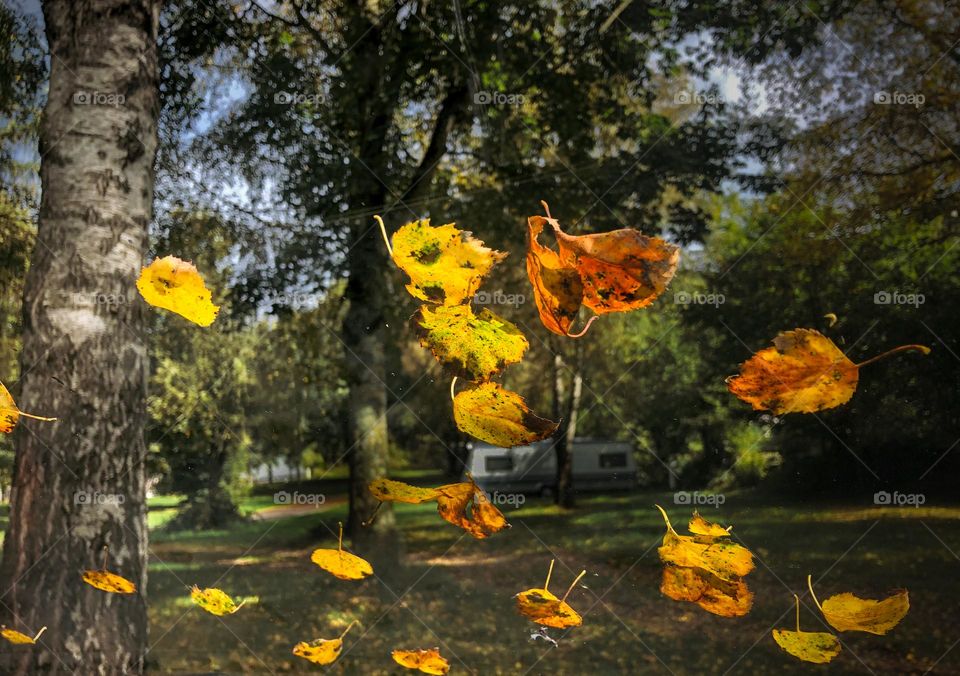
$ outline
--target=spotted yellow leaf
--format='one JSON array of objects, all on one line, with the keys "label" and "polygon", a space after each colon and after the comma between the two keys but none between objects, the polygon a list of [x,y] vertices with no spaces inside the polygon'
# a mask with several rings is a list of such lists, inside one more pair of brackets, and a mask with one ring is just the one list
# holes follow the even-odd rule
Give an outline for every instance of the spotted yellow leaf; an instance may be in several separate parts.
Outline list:
[{"label": "spotted yellow leaf", "polygon": [[337,639],[319,639],[309,642],[298,642],[293,649],[293,654],[316,664],[323,665],[331,664],[339,657],[343,647],[343,639],[353,626],[359,623],[354,619]]},{"label": "spotted yellow leaf", "polygon": [[28,635],[24,634],[19,631],[2,626],[0,629],[0,635],[11,644],[18,645],[30,645],[35,644],[38,639],[46,630],[45,626],[40,629],[36,635],[32,637]]},{"label": "spotted yellow leaf", "polygon": [[12,396],[2,382],[0,382],[0,433],[9,433],[13,431],[21,416],[43,421],[55,421],[57,418],[42,417],[20,411],[17,406]]},{"label": "spotted yellow leaf", "polygon": [[201,590],[195,585],[191,591],[191,600],[205,611],[218,616],[229,615],[235,613],[244,605],[245,601],[237,605],[231,597],[221,590],[216,588],[206,588]]},{"label": "spotted yellow leaf", "polygon": [[821,604],[813,593],[811,576],[808,576],[808,585],[814,600],[830,625],[838,631],[860,631],[883,636],[892,629],[905,617],[910,609],[908,590],[900,590],[882,600],[862,599],[850,593],[843,593],[829,597]]},{"label": "spotted yellow leaf", "polygon": [[337,550],[320,548],[313,551],[311,555],[311,561],[337,578],[347,580],[359,580],[373,574],[373,569],[369,562],[348,552],[343,551],[342,546],[343,527],[341,522],[339,530],[339,540]]},{"label": "spotted yellow leaf", "polygon": [[105,570],[86,570],[81,574],[84,582],[100,590],[110,593],[131,594],[136,592],[136,587],[134,583],[119,575]]},{"label": "spotted yellow leaf", "polygon": [[797,607],[796,622],[796,630],[772,629],[773,640],[786,652],[803,661],[821,664],[828,663],[841,652],[841,646],[836,636],[826,632],[809,632],[801,631],[799,620],[799,598],[795,595]]},{"label": "spotted yellow leaf", "polygon": [[411,504],[417,504],[437,499],[439,492],[432,488],[421,488],[402,482],[381,478],[371,482],[368,487],[371,493],[379,500],[383,502],[399,502]]},{"label": "spotted yellow leaf", "polygon": [[519,613],[539,625],[561,629],[581,625],[582,617],[565,601],[579,580],[586,574],[585,569],[576,577],[562,598],[558,598],[548,590],[550,580],[555,560],[551,560],[545,583],[543,588],[533,588],[522,591],[515,596],[517,609]]},{"label": "spotted yellow leaf", "polygon": [[136,285],[143,299],[151,305],[171,311],[201,326],[209,326],[215,320],[220,308],[212,304],[211,295],[197,269],[193,264],[173,256],[155,259],[149,266],[143,268]]},{"label": "spotted yellow leaf", "polygon": [[392,657],[396,663],[408,669],[416,670],[436,676],[442,676],[448,673],[450,665],[448,661],[439,654],[439,647],[427,650],[422,649],[408,650],[392,650]]},{"label": "spotted yellow leaf", "polygon": [[521,395],[505,389],[495,382],[485,382],[457,393],[453,401],[454,416],[458,429],[482,441],[501,447],[510,447],[529,444],[551,436],[558,427],[558,423],[542,418],[532,413]]}]

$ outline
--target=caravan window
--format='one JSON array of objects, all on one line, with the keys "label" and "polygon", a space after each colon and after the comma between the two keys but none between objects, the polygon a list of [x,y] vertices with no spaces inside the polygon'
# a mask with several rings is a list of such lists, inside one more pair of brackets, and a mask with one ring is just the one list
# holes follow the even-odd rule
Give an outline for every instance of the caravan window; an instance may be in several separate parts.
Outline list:
[{"label": "caravan window", "polygon": [[513,460],[511,456],[489,456],[485,458],[485,469],[487,472],[496,471],[513,471]]},{"label": "caravan window", "polygon": [[627,460],[626,453],[622,452],[617,453],[602,453],[599,458],[599,463],[601,468],[625,468],[627,465]]}]

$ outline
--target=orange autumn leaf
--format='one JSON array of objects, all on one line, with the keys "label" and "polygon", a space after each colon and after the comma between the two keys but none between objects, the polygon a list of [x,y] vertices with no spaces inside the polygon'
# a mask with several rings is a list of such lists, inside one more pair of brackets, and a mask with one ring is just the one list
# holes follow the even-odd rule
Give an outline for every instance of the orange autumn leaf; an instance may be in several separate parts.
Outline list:
[{"label": "orange autumn leaf", "polygon": [[728,377],[727,384],[729,391],[742,400],[752,405],[754,410],[768,410],[778,415],[795,412],[810,413],[839,406],[849,401],[857,387],[860,368],[892,354],[907,350],[917,350],[927,354],[930,348],[918,345],[907,345],[896,348],[859,364],[855,364],[827,337],[812,329],[797,329],[780,333],[774,340],[774,347],[762,349],[741,365],[739,375]]},{"label": "orange autumn leaf", "polygon": [[211,295],[197,269],[193,264],[173,256],[155,259],[149,266],[143,268],[136,285],[143,299],[150,305],[171,311],[198,325],[206,327],[213,323],[220,308],[211,302]]},{"label": "orange autumn leaf", "polygon": [[35,636],[31,637],[16,630],[8,628],[4,625],[0,630],[0,635],[11,644],[18,645],[34,645],[41,635],[46,631],[47,627],[45,626],[40,629]]},{"label": "orange autumn leaf", "polygon": [[585,569],[576,577],[562,598],[558,598],[551,593],[548,588],[555,560],[551,560],[545,583],[543,588],[533,588],[520,592],[515,596],[517,609],[519,613],[539,625],[561,629],[581,625],[582,617],[565,601],[579,580],[586,574]]},{"label": "orange autumn leaf", "polygon": [[534,297],[542,324],[551,331],[559,335],[568,336],[572,325],[578,315],[583,299],[583,285],[578,270],[562,263],[557,253],[551,249],[540,244],[539,237],[548,219],[541,216],[530,216],[528,220],[528,247],[526,259],[526,267],[529,279],[534,291]]},{"label": "orange autumn leaf", "polygon": [[775,641],[782,649],[800,660],[817,664],[829,663],[841,650],[841,646],[836,636],[826,632],[806,632],[800,630],[799,615],[799,599],[795,594],[797,608],[796,621],[796,630],[772,629],[772,635]]},{"label": "orange autumn leaf", "polygon": [[343,551],[342,546],[343,527],[341,522],[339,526],[339,538],[337,550],[320,548],[313,551],[311,555],[311,561],[337,578],[347,580],[359,580],[373,574],[373,569],[369,562],[348,552]]},{"label": "orange autumn leaf", "polygon": [[437,676],[442,676],[448,673],[450,666],[448,661],[439,654],[439,647],[427,650],[423,649],[407,650],[393,650],[391,654],[396,663],[406,668]]},{"label": "orange autumn leaf", "polygon": [[882,600],[862,599],[850,593],[843,593],[829,597],[821,604],[817,599],[813,591],[811,577],[808,575],[808,583],[813,599],[830,625],[838,631],[860,631],[880,635],[886,634],[904,618],[910,609],[908,590],[900,590]]},{"label": "orange autumn leaf", "polygon": [[708,612],[724,617],[739,617],[747,614],[752,607],[753,595],[742,580],[729,581],[723,580],[700,568],[684,567],[666,565],[663,572],[660,590],[671,599],[695,603]]},{"label": "orange autumn leaf", "polygon": [[201,589],[195,585],[191,590],[191,600],[202,609],[212,614],[219,616],[229,615],[235,613],[244,605],[245,601],[237,605],[231,597],[221,590],[216,588],[209,588]]},{"label": "orange autumn leaf", "polygon": [[503,388],[498,383],[486,382],[457,393],[453,400],[454,419],[459,430],[495,446],[510,447],[527,444],[547,438],[555,432],[559,424],[540,417],[531,412],[521,395]]},{"label": "orange autumn leaf", "polygon": [[469,482],[446,485],[438,487],[438,512],[443,519],[461,528],[477,539],[483,539],[510,526],[498,508],[492,504],[484,492],[471,478]]},{"label": "orange autumn leaf", "polygon": [[504,369],[507,365],[520,362],[529,345],[525,337],[515,325],[485,308],[475,314],[469,304],[453,306],[422,306],[414,316],[412,322],[422,346],[430,349],[436,359],[454,375],[473,381],[487,380]]},{"label": "orange autumn leaf", "polygon": [[26,417],[42,421],[56,421],[56,418],[42,417],[20,411],[17,406],[12,396],[2,382],[0,382],[0,433],[11,433],[19,421],[20,416]]},{"label": "orange autumn leaf", "polygon": [[375,497],[382,502],[399,502],[411,504],[418,504],[437,499],[439,493],[438,489],[416,487],[405,483],[384,478],[380,478],[369,483],[368,488]]},{"label": "orange autumn leaf", "polygon": [[664,291],[677,271],[680,248],[659,238],[646,236],[634,229],[626,228],[603,233],[575,236],[564,233],[557,220],[550,218],[548,210],[546,220],[552,226],[558,242],[560,260],[566,267],[578,270],[583,289],[583,304],[597,314],[631,311],[648,306]]},{"label": "orange autumn leaf", "polygon": [[[490,249],[468,232],[460,231],[453,223],[440,226],[431,226],[428,218],[405,224],[393,234],[388,249],[395,264],[409,276],[411,282],[405,286],[411,295],[421,300],[444,305],[459,305],[472,298],[479,288],[481,281],[495,264],[503,260],[507,254]],[[386,233],[382,220],[378,218],[385,240]]]},{"label": "orange autumn leaf", "polygon": [[354,619],[337,639],[316,639],[310,642],[298,642],[293,649],[293,654],[316,664],[323,665],[331,664],[339,657],[343,647],[343,640],[350,629],[359,622]]},{"label": "orange autumn leaf", "polygon": [[109,593],[130,594],[136,592],[136,587],[134,583],[119,575],[103,570],[87,570],[82,573],[82,579],[88,584],[98,589]]}]

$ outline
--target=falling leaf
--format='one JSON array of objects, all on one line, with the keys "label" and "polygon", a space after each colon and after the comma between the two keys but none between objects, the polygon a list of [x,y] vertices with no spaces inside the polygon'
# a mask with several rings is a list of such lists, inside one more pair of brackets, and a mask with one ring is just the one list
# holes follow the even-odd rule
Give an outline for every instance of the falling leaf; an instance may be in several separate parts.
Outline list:
[{"label": "falling leaf", "polygon": [[485,308],[475,315],[469,305],[422,307],[414,316],[412,322],[418,334],[421,345],[430,349],[438,361],[454,375],[473,381],[487,380],[504,369],[507,365],[520,362],[528,346],[527,340],[516,326]]},{"label": "falling leaf", "polygon": [[408,275],[411,281],[406,288],[411,295],[425,301],[447,305],[458,305],[471,298],[477,291],[483,278],[495,264],[503,260],[507,254],[490,249],[468,232],[461,231],[452,224],[432,227],[427,219],[407,223],[393,234],[391,255],[396,265]]},{"label": "falling leaf", "polygon": [[55,421],[57,418],[42,417],[20,411],[17,407],[15,402],[12,396],[2,382],[0,382],[0,433],[9,433],[13,431],[21,416],[42,421]]},{"label": "falling leaf", "polygon": [[311,555],[311,561],[337,578],[347,580],[359,580],[373,574],[373,569],[369,562],[348,552],[343,551],[342,546],[343,527],[341,522],[339,529],[338,550],[318,548]]},{"label": "falling leaf", "polygon": [[907,345],[896,348],[856,365],[828,338],[813,329],[796,329],[780,333],[774,340],[774,347],[762,349],[741,365],[740,374],[727,379],[728,390],[742,400],[752,405],[755,410],[769,410],[776,414],[797,412],[810,413],[839,406],[847,402],[855,392],[858,382],[860,368],[895,353],[908,350],[917,350],[927,354],[930,348],[919,345]]},{"label": "falling leaf", "polygon": [[730,532],[730,527],[725,528],[717,524],[712,523],[703,518],[696,510],[688,525],[688,530],[697,535],[703,535],[711,537],[722,537],[729,536]]},{"label": "falling leaf", "polygon": [[583,304],[598,314],[630,311],[648,306],[664,291],[676,272],[680,248],[657,237],[648,237],[633,229],[626,228],[603,233],[575,236],[563,233],[557,220],[548,217],[546,221],[552,226],[558,241],[560,261],[566,266],[578,270],[583,288]]},{"label": "falling leaf", "polygon": [[409,669],[415,669],[427,674],[441,676],[447,674],[449,670],[449,662],[439,654],[439,647],[427,650],[392,650],[392,656],[395,662]]},{"label": "falling leaf", "polygon": [[754,568],[753,558],[751,552],[739,544],[730,541],[700,535],[696,537],[679,535],[673,528],[665,511],[657,505],[664,519],[667,529],[662,545],[658,551],[663,562],[683,567],[700,568],[725,581],[735,581],[751,572]]},{"label": "falling leaf", "polygon": [[191,590],[191,598],[193,602],[209,613],[219,616],[227,615],[235,613],[244,605],[245,601],[239,604],[235,604],[231,597],[221,590],[216,588],[208,588],[201,590],[197,586],[193,586]]},{"label": "falling leaf", "polygon": [[438,512],[443,519],[463,529],[477,539],[483,539],[510,526],[500,510],[492,504],[486,495],[472,479],[468,482],[447,485],[438,487]]},{"label": "falling leaf", "polygon": [[579,273],[575,267],[568,266],[561,262],[558,254],[551,249],[540,244],[539,236],[549,219],[541,216],[530,216],[528,220],[528,247],[526,259],[526,265],[528,276],[534,291],[534,297],[542,323],[552,332],[565,336],[569,335],[570,329],[578,314],[583,300],[583,285]]},{"label": "falling leaf", "polygon": [[416,487],[405,483],[384,478],[380,478],[371,482],[368,487],[371,493],[379,500],[383,502],[399,502],[411,504],[418,504],[437,499],[439,493],[436,489]]},{"label": "falling leaf", "polygon": [[800,630],[799,617],[799,598],[795,595],[797,607],[796,624],[796,631],[781,629],[772,629],[772,635],[777,644],[785,651],[803,661],[814,663],[829,663],[841,650],[841,646],[836,636],[825,632],[805,632]]},{"label": "falling leaf", "polygon": [[8,628],[4,625],[0,630],[0,635],[9,642],[16,645],[22,645],[35,644],[41,635],[46,631],[47,627],[45,626],[41,628],[35,636],[31,637],[16,630]]},{"label": "falling leaf", "polygon": [[319,639],[309,642],[298,642],[293,649],[293,654],[316,664],[323,665],[331,664],[339,657],[343,647],[343,640],[350,629],[359,622],[354,619],[337,639]]},{"label": "falling leaf", "polygon": [[502,447],[510,447],[529,444],[552,436],[559,424],[532,414],[521,395],[504,389],[497,383],[487,382],[464,390],[455,395],[453,404],[454,416],[458,429],[488,443]]},{"label": "falling leaf", "polygon": [[684,567],[666,565],[663,572],[660,590],[671,599],[695,603],[707,611],[722,617],[739,617],[747,614],[752,607],[753,595],[743,580],[729,581],[723,580],[700,568]]},{"label": "falling leaf", "polygon": [[201,326],[209,326],[215,320],[220,308],[211,302],[211,295],[197,269],[193,264],[173,256],[167,256],[155,260],[142,270],[136,285],[144,300],[151,305],[171,311]]},{"label": "falling leaf", "polygon": [[84,582],[100,590],[111,593],[130,594],[136,592],[136,587],[134,583],[119,575],[103,570],[85,570],[82,575]]},{"label": "falling leaf", "polygon": [[850,593],[843,593],[829,597],[821,605],[813,592],[811,577],[808,575],[808,585],[814,600],[829,624],[838,631],[860,631],[880,635],[886,634],[904,618],[910,609],[908,590],[901,590],[882,600],[862,599]]},{"label": "falling leaf", "polygon": [[518,612],[532,621],[542,626],[562,629],[582,625],[582,617],[570,606],[565,601],[579,580],[586,574],[585,569],[576,577],[562,598],[558,598],[551,593],[548,588],[555,560],[551,560],[546,580],[543,588],[533,588],[518,593],[515,597]]}]

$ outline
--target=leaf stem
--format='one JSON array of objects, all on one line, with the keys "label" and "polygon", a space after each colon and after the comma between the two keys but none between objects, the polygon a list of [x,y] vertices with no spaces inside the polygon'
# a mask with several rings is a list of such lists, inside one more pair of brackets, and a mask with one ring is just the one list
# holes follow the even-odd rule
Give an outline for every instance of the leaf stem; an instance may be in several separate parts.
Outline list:
[{"label": "leaf stem", "polygon": [[366,520],[362,522],[362,526],[367,527],[371,525],[374,521],[379,511],[383,504],[381,500],[377,505],[370,517]]},{"label": "leaf stem", "polygon": [[554,568],[555,559],[551,559],[547,575],[543,589],[548,592],[549,583],[552,574],[553,566]]},{"label": "leaf stem", "polygon": [[353,620],[343,632],[340,636],[340,640],[342,640],[351,629],[355,625],[359,624],[359,620]]},{"label": "leaf stem", "polygon": [[18,408],[18,413],[20,416],[36,420],[52,422],[58,419],[54,417],[45,417],[39,416],[21,411]]},{"label": "leaf stem", "polygon": [[451,400],[455,400],[455,387],[458,377],[454,376],[451,382],[450,388],[450,392]]},{"label": "leaf stem", "polygon": [[105,544],[104,548],[103,561],[101,570],[106,571],[107,567],[109,551],[109,546]]},{"label": "leaf stem", "polygon": [[661,512],[667,528],[669,532],[676,534],[672,526],[668,516],[664,509],[659,505],[655,503],[655,507]]},{"label": "leaf stem", "polygon": [[550,212],[549,206],[545,200],[541,200],[540,203],[543,208],[545,212],[547,220],[548,219],[553,220],[553,218]]},{"label": "leaf stem", "polygon": [[794,594],[795,599],[796,603],[796,630],[799,634],[800,630],[800,626],[799,617],[800,613],[799,602],[799,598],[797,594]]},{"label": "leaf stem", "polygon": [[393,256],[393,252],[386,230],[385,225],[382,219],[379,215],[374,215],[374,219],[376,220],[379,225],[382,236],[388,252],[391,257]]},{"label": "leaf stem", "polygon": [[575,586],[579,581],[586,573],[585,568],[574,580],[564,595],[560,600],[561,603],[565,602],[566,599],[572,591]]},{"label": "leaf stem", "polygon": [[580,332],[575,334],[567,333],[567,337],[572,338],[579,338],[586,334],[591,325],[599,318],[599,315],[593,315],[586,323],[582,330]]},{"label": "leaf stem", "polygon": [[47,626],[43,626],[34,637],[33,640],[35,643],[43,633],[47,630]]},{"label": "leaf stem", "polygon": [[812,584],[811,575],[808,575],[807,582],[808,580],[808,588],[810,592],[814,602],[817,606],[820,611],[823,612],[822,607],[819,602],[813,590]]},{"label": "leaf stem", "polygon": [[897,347],[880,354],[856,365],[858,369],[898,353],[908,351],[915,350],[920,352],[925,355],[929,354],[931,350],[929,347],[917,344],[910,344]]},{"label": "leaf stem", "polygon": [[343,530],[343,526],[342,522],[338,522],[339,527],[338,548],[338,552],[342,552],[342,544]]}]

